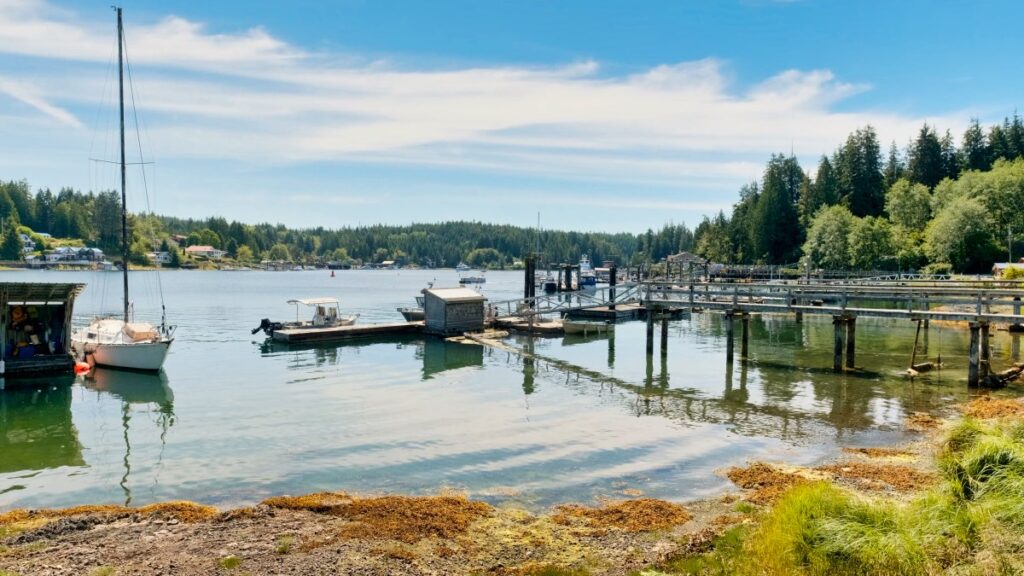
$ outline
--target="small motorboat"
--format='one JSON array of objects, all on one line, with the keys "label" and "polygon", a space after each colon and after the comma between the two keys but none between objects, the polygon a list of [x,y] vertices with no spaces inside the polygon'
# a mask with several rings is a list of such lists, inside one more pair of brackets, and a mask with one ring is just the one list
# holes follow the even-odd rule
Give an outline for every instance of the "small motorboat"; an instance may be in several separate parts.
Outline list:
[{"label": "small motorboat", "polygon": [[417,296],[415,299],[418,307],[400,307],[396,309],[400,312],[407,322],[421,321],[425,320],[424,301],[424,296]]},{"label": "small motorboat", "polygon": [[586,336],[590,335],[607,334],[614,331],[614,323],[610,323],[598,321],[575,320],[563,319],[563,329],[565,334],[577,334]]},{"label": "small motorboat", "polygon": [[470,284],[481,284],[486,283],[486,279],[482,270],[478,276],[472,275],[464,276],[459,278],[459,284],[463,285]]},{"label": "small motorboat", "polygon": [[[266,318],[262,319],[260,325],[251,331],[254,335],[261,330],[268,336],[272,336],[275,331],[286,329],[326,329],[354,325],[360,315],[341,316],[339,312],[340,304],[337,298],[324,298],[300,299],[287,300],[287,304],[296,305],[296,322],[276,322]],[[300,304],[314,309],[313,318],[308,321],[301,321],[297,318]]]}]

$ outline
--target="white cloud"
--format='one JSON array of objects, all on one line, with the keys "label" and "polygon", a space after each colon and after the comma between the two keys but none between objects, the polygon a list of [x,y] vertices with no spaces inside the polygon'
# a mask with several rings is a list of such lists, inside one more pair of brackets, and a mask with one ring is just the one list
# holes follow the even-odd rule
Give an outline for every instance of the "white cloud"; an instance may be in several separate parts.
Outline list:
[{"label": "white cloud", "polygon": [[[836,106],[869,87],[840,81],[828,70],[784,70],[744,91],[733,87],[726,63],[712,58],[663,65],[625,75],[604,75],[598,62],[586,61],[546,67],[499,66],[415,71],[389,62],[359,60],[348,55],[314,54],[283,42],[259,27],[234,33],[213,33],[201,24],[172,15],[152,23],[127,22],[128,40],[141,104],[148,117],[149,135],[162,157],[226,159],[256,164],[349,161],[426,165],[584,181],[669,185],[683,181],[720,188],[757,178],[768,154],[792,149],[810,159],[835,148],[847,133],[870,122],[883,140],[907,141],[925,119],[878,110],[838,111]],[[113,53],[113,22],[60,11],[40,0],[0,0],[0,54],[76,64],[55,69],[37,66],[32,87],[0,81],[0,90],[66,125],[80,125],[70,109],[92,110],[103,101],[103,69]],[[926,119],[958,129],[970,115],[955,111],[948,117]]]},{"label": "white cloud", "polygon": [[70,112],[48,102],[38,94],[38,90],[32,86],[0,76],[0,93],[8,95],[12,98],[30,106],[62,124],[79,128],[83,127],[81,122]]}]

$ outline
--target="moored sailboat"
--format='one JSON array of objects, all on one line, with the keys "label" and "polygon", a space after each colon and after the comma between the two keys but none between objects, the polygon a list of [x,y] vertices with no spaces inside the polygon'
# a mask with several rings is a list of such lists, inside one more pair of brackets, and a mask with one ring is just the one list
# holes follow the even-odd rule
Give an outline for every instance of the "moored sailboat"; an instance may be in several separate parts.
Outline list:
[{"label": "moored sailboat", "polygon": [[112,317],[96,319],[88,326],[73,333],[71,340],[76,353],[104,366],[149,371],[157,371],[161,369],[173,340],[174,327],[167,325],[163,313],[161,324],[157,326],[143,322],[133,322],[133,312],[129,297],[129,240],[127,223],[124,100],[124,46],[122,12],[121,8],[115,7],[117,17],[118,51],[120,142],[121,226],[123,289],[123,318]]}]

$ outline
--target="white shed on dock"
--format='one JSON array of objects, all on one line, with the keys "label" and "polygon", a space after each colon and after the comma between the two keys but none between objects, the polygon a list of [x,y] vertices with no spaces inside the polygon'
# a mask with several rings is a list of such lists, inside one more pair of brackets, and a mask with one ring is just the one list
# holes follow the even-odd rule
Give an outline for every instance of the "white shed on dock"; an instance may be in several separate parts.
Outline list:
[{"label": "white shed on dock", "polygon": [[484,326],[485,306],[485,296],[469,288],[461,287],[457,288],[434,288],[424,291],[424,309],[426,330],[432,333],[448,335],[482,330]]}]

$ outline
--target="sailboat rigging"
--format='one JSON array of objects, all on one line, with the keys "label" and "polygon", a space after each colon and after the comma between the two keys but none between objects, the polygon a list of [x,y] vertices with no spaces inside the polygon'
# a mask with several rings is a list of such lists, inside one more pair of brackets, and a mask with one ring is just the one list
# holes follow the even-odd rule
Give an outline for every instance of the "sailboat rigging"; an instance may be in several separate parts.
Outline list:
[{"label": "sailboat rigging", "polygon": [[160,371],[173,339],[174,327],[166,324],[164,309],[160,326],[133,322],[129,293],[129,266],[130,250],[127,215],[124,87],[124,33],[121,7],[114,7],[117,18],[120,142],[121,230],[123,290],[123,318],[100,318],[72,335],[72,344],[76,352],[86,357],[91,356],[95,363],[111,367],[153,371]]}]

